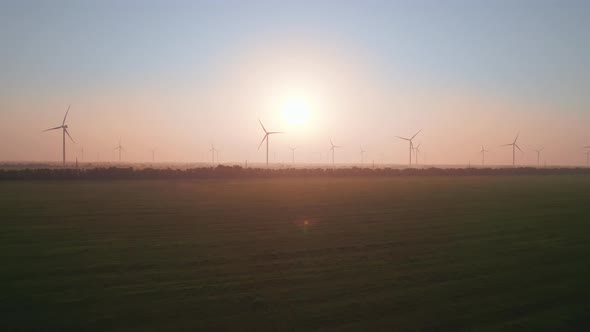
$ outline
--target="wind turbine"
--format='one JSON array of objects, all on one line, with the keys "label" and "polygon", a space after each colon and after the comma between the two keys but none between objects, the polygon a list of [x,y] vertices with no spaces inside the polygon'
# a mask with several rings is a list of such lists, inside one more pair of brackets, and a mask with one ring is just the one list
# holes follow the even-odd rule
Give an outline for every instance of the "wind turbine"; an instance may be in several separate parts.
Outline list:
[{"label": "wind turbine", "polygon": [[124,151],[125,151],[122,145],[121,144],[121,139],[119,139],[119,143],[118,144],[114,149],[114,150],[118,150],[118,159],[120,163],[121,161],[121,152]]},{"label": "wind turbine", "polygon": [[519,132],[513,142],[508,144],[502,145],[500,146],[512,146],[513,152],[513,167],[515,167],[515,154],[516,148],[522,152],[523,152],[521,148],[517,145],[517,141],[520,133]]},{"label": "wind turbine", "polygon": [[211,149],[208,151],[211,152],[212,156],[212,164],[216,163],[215,162],[215,153],[218,152],[214,146],[215,145],[211,144]]},{"label": "wind turbine", "polygon": [[334,145],[330,137],[330,141],[331,147],[329,151],[330,152],[332,153],[332,158],[333,168],[335,168],[334,156],[335,148],[341,148],[341,146],[338,146]]},{"label": "wind turbine", "polygon": [[418,144],[418,146],[414,148],[415,154],[415,164],[418,165],[418,156],[420,152],[421,154],[421,151],[419,149],[421,145],[421,144],[422,143]]},{"label": "wind turbine", "polygon": [[364,147],[360,146],[361,161],[361,165],[365,164],[364,163],[364,155],[367,151],[362,148]]},{"label": "wind turbine", "polygon": [[544,149],[544,147],[539,148],[541,149],[531,149],[537,153],[537,167],[541,166],[540,165],[540,157],[541,153]]},{"label": "wind turbine", "polygon": [[158,150],[154,148],[150,150],[151,152],[152,159],[152,163],[155,162],[155,152]]},{"label": "wind turbine", "polygon": [[67,135],[74,144],[75,142],[70,135],[67,129],[68,129],[68,125],[66,123],[66,119],[70,109],[71,105],[69,105],[66,112],[61,126],[56,127],[47,129],[42,132],[44,132],[53,130],[62,129],[62,135],[63,155],[63,165],[65,165],[66,159],[66,142],[65,137],[67,133]]},{"label": "wind turbine", "polygon": [[294,159],[295,151],[298,147],[297,146],[295,147],[289,147],[289,148],[292,152],[292,164],[296,163],[295,162],[295,157]]},{"label": "wind turbine", "polygon": [[259,118],[259,122],[265,134],[262,140],[259,145],[257,150],[259,150],[262,145],[266,139],[266,165],[268,169],[269,161],[269,156],[268,158],[269,150],[269,136],[273,134],[279,134],[284,132],[270,132],[266,130],[260,119]]},{"label": "wind turbine", "polygon": [[587,167],[590,168],[590,150],[585,153],[587,157]]},{"label": "wind turbine", "polygon": [[398,138],[404,140],[409,141],[409,167],[411,167],[412,163],[412,158],[413,144],[413,140],[422,130],[422,129],[420,130],[410,138],[406,138],[398,136],[395,136]]},{"label": "wind turbine", "polygon": [[482,155],[482,166],[486,165],[485,164],[485,153],[490,151],[486,150],[485,149],[483,145],[480,147],[482,148],[481,151],[479,151]]}]

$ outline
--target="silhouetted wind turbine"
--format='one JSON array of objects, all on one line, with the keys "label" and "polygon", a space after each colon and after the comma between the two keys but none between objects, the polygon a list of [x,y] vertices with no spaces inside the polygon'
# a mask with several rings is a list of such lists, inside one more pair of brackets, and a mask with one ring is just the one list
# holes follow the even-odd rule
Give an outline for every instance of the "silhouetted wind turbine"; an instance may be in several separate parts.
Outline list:
[{"label": "silhouetted wind turbine", "polygon": [[158,150],[154,148],[149,151],[151,151],[152,161],[153,162],[155,162],[155,152]]},{"label": "silhouetted wind turbine", "polygon": [[289,147],[289,148],[292,152],[292,164],[296,163],[295,162],[295,157],[294,159],[295,153],[295,149],[296,151],[297,147]]},{"label": "silhouetted wind turbine", "polygon": [[66,159],[66,146],[65,141],[66,143],[65,137],[67,133],[67,135],[74,144],[75,142],[72,138],[67,130],[68,126],[66,123],[66,119],[71,105],[69,105],[66,112],[61,126],[56,127],[47,129],[42,132],[44,132],[53,130],[62,129],[62,136],[63,156],[63,165],[65,165]]},{"label": "silhouetted wind turbine", "polygon": [[409,167],[411,167],[412,163],[412,158],[413,144],[413,140],[422,130],[422,129],[420,130],[410,138],[406,138],[398,136],[396,136],[397,138],[408,141],[409,143]]},{"label": "silhouetted wind turbine", "polygon": [[480,147],[482,148],[481,151],[479,151],[482,155],[482,166],[486,165],[485,164],[485,153],[490,151],[486,150],[485,149],[483,145]]},{"label": "silhouetted wind turbine", "polygon": [[414,148],[415,154],[415,164],[418,165],[418,156],[420,152],[421,154],[421,151],[419,149],[421,145],[421,144],[422,143],[418,144],[418,146]]},{"label": "silhouetted wind turbine", "polygon": [[366,149],[365,151],[361,145],[360,147],[361,161],[361,165],[365,164],[364,163],[364,154],[366,153]]},{"label": "silhouetted wind turbine", "polygon": [[257,150],[259,150],[262,145],[266,139],[266,165],[268,169],[269,161],[269,136],[273,134],[279,134],[284,132],[270,132],[266,130],[260,119],[259,118],[259,122],[265,134],[262,140],[259,145]]},{"label": "silhouetted wind turbine", "polygon": [[208,151],[211,152],[212,156],[212,164],[216,163],[215,162],[215,154],[217,151],[213,144],[211,144],[211,149]]},{"label": "silhouetted wind turbine", "polygon": [[541,166],[540,165],[540,157],[541,153],[544,149],[544,147],[539,148],[541,149],[531,149],[537,153],[537,167]]},{"label": "silhouetted wind turbine", "polygon": [[114,149],[114,150],[118,150],[118,159],[120,163],[121,161],[121,152],[124,151],[125,151],[122,145],[121,144],[121,139],[119,139],[119,143],[118,144]]},{"label": "silhouetted wind turbine", "polygon": [[330,137],[330,141],[331,147],[329,151],[330,152],[332,153],[332,158],[333,168],[335,168],[335,164],[334,157],[335,148],[341,148],[341,146],[338,146],[334,145]]},{"label": "silhouetted wind turbine", "polygon": [[513,167],[515,167],[515,154],[516,148],[522,152],[523,152],[521,148],[517,145],[517,141],[520,133],[519,132],[513,142],[508,144],[502,145],[500,146],[512,146],[513,152]]}]

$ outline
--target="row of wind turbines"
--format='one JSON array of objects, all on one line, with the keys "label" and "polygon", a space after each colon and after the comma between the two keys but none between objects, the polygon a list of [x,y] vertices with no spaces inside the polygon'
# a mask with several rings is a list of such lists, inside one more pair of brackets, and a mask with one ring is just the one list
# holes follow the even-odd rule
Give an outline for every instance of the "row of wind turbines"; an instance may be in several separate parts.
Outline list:
[{"label": "row of wind turbines", "polygon": [[[420,150],[421,143],[414,147],[414,140],[423,130],[421,129],[412,136],[408,138],[407,137],[395,136],[396,138],[407,141],[409,144],[409,159],[408,164],[410,168],[412,165],[412,156],[414,156],[414,163],[418,165],[418,156],[421,151]],[[269,155],[269,136],[273,134],[280,134],[285,132],[279,132],[267,131],[263,124],[259,118],[259,122],[265,134],[258,147],[258,151],[266,140],[266,166],[269,167],[268,153]],[[524,152],[517,143],[520,135],[520,131],[511,143],[500,145],[500,147],[512,146],[512,163],[513,167],[516,167],[516,149],[522,152]],[[334,144],[331,138],[329,138],[330,146],[329,152],[331,153],[332,164],[335,168],[335,150],[343,147]],[[491,152],[482,145],[481,150],[478,152],[481,153],[481,165],[485,167],[485,153]],[[541,153],[544,149],[544,147],[537,149],[531,149],[537,153],[537,166],[540,166],[540,161]],[[367,151],[360,146],[361,164],[364,164],[364,156]],[[590,166],[590,150],[586,151],[588,168]],[[294,164],[294,152],[296,148],[290,147],[292,151],[292,161]],[[590,149],[589,145],[583,148],[586,149]]]},{"label": "row of wind turbines", "polygon": [[[71,105],[68,106],[62,122],[60,126],[58,126],[44,130],[44,132],[62,129],[62,149],[63,147],[62,161],[65,166],[66,162],[66,134],[73,143],[76,143],[68,131],[67,118]],[[418,164],[418,155],[420,152],[420,144],[414,147],[414,139],[422,132],[422,128],[412,136],[408,138],[407,137],[395,136],[397,138],[409,142],[409,160],[408,165],[412,168],[412,157],[415,156],[415,164]],[[259,145],[257,151],[266,141],[266,167],[269,168],[269,142],[271,134],[272,135],[285,133],[280,131],[268,131],[265,127],[260,119],[258,119],[264,133],[264,135]],[[512,146],[512,166],[516,167],[516,149],[523,152],[518,144],[519,132],[511,143],[500,145],[500,147]],[[328,152],[331,153],[332,166],[335,167],[335,150],[343,147],[334,144],[331,138],[329,138],[330,144],[330,148]],[[215,163],[215,157],[219,158],[219,149],[218,151],[212,143],[210,151],[212,155],[212,163]],[[481,154],[481,165],[484,166],[486,153],[491,152],[482,145],[480,152]],[[118,145],[113,149],[118,151],[118,155],[119,163],[121,160],[121,153],[125,151],[119,138]],[[538,149],[533,149],[537,154],[537,166],[540,165],[541,152],[544,150],[544,146]],[[588,149],[585,153],[587,157],[587,164],[590,168],[590,145],[583,148]],[[367,151],[360,146],[361,164],[364,164],[364,156]],[[292,153],[292,163],[295,164],[295,151],[298,147],[289,147]],[[151,149],[152,161],[154,161],[156,149]]]}]

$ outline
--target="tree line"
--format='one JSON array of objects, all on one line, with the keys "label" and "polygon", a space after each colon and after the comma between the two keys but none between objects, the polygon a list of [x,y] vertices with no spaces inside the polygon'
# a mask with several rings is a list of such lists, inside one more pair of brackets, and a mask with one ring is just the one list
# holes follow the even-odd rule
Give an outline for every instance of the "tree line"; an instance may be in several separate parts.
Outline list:
[{"label": "tree line", "polygon": [[356,167],[332,169],[328,168],[313,168],[299,169],[295,168],[277,169],[247,168],[239,166],[226,166],[220,165],[216,167],[207,167],[183,169],[163,168],[152,168],[114,167],[102,168],[75,169],[51,169],[47,168],[35,169],[0,170],[0,180],[74,180],[78,179],[89,180],[114,179],[202,179],[247,178],[304,177],[372,177],[395,176],[483,176],[506,175],[567,175],[590,174],[590,168],[534,168],[530,167],[514,168],[424,168],[420,169],[414,168],[401,169],[391,168],[360,168]]}]

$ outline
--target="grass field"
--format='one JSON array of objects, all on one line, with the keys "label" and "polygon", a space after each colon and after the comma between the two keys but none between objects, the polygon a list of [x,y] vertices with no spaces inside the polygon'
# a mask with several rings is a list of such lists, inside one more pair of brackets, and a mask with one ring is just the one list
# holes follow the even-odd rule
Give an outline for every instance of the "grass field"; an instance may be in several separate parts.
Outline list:
[{"label": "grass field", "polygon": [[577,330],[590,325],[590,177],[585,176],[457,177],[283,179],[262,180],[59,182],[0,182],[0,304],[2,330],[24,329],[45,330],[289,330],[414,331]]}]

